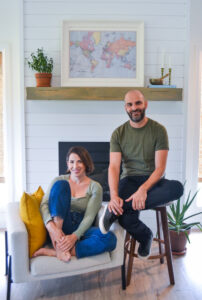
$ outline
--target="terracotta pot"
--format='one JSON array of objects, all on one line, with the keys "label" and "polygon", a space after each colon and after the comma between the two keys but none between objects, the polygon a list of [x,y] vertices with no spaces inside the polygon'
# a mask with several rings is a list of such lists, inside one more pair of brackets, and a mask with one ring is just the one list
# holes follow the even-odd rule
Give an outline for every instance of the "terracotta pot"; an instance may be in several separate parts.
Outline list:
[{"label": "terracotta pot", "polygon": [[[179,235],[176,231],[170,230],[169,229],[171,243],[171,247],[172,253],[178,255],[182,255],[186,253],[186,250],[187,238],[184,232],[179,232]],[[189,230],[187,230],[188,235],[190,234],[191,230],[190,228]]]},{"label": "terracotta pot", "polygon": [[50,73],[36,73],[35,75],[36,79],[37,87],[49,87],[51,86],[51,82],[52,74]]}]

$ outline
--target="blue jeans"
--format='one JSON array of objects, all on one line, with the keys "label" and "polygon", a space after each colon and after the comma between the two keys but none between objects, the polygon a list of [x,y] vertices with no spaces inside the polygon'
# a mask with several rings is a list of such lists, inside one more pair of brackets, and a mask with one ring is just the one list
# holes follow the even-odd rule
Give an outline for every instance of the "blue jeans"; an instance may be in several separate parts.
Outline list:
[{"label": "blue jeans", "polygon": [[[71,192],[70,187],[68,181],[64,180],[59,181],[55,182],[51,189],[49,200],[49,210],[52,217],[56,217],[57,216],[63,219],[63,224],[62,231],[67,235],[71,234],[77,229],[84,217],[84,213],[75,212],[71,212]],[[77,258],[80,258],[95,255],[102,253],[106,251],[111,251],[115,249],[116,245],[116,237],[111,231],[103,235],[97,227],[90,227],[84,234],[76,244],[75,249]]]}]

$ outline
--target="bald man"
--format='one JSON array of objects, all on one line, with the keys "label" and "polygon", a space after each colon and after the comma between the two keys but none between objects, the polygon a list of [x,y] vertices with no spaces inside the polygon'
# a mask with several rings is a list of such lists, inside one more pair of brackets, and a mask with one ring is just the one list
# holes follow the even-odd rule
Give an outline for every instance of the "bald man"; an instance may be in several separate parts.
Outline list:
[{"label": "bald man", "polygon": [[[183,193],[183,186],[179,181],[173,180],[168,180],[164,178],[169,147],[168,142],[167,130],[159,123],[145,116],[148,103],[141,92],[137,90],[131,90],[124,97],[125,110],[129,117],[129,120],[114,131],[111,137],[110,148],[109,183],[111,199],[100,220],[99,226],[102,233],[105,234],[109,231],[111,225],[117,218],[123,228],[124,228],[139,242],[138,255],[140,258],[145,259],[149,257],[153,236],[152,232],[139,218],[141,210],[153,208],[179,198]],[[122,161],[122,172],[120,178],[121,163]]]}]

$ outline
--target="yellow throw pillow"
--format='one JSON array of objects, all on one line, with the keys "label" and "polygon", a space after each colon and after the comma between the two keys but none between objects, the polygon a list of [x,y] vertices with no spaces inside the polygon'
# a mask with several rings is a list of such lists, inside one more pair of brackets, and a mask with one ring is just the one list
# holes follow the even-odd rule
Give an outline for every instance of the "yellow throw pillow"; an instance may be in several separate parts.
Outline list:
[{"label": "yellow throw pillow", "polygon": [[21,199],[20,204],[20,215],[22,220],[25,224],[27,229],[29,242],[29,257],[31,258],[34,252],[40,248],[41,247],[42,247],[46,240],[46,229],[44,225],[40,211],[40,204],[44,194],[43,190],[40,186],[37,191],[33,194],[31,195],[24,192]]},{"label": "yellow throw pillow", "polygon": [[35,196],[38,203],[39,203],[39,208],[41,203],[41,202],[44,195],[44,192],[42,188],[41,187],[40,185],[37,190],[38,191],[36,191],[31,195],[34,196]]}]

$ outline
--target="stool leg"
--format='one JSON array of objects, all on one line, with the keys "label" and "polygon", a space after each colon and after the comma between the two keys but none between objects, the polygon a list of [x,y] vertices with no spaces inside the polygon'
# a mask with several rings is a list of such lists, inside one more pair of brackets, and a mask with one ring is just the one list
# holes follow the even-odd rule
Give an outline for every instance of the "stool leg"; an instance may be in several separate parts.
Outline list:
[{"label": "stool leg", "polygon": [[131,235],[130,251],[129,254],[128,266],[127,271],[127,276],[126,285],[128,286],[130,284],[131,278],[132,269],[133,265],[134,255],[135,250],[136,240],[133,239]]},{"label": "stool leg", "polygon": [[170,284],[173,285],[175,284],[173,268],[172,262],[172,258],[170,242],[170,238],[169,234],[168,225],[167,216],[166,207],[163,207],[161,210],[161,215],[163,231],[165,244],[165,248],[167,261],[168,271],[170,280]]},{"label": "stool leg", "polygon": [[122,280],[122,289],[125,290],[126,288],[126,283],[125,268],[127,255],[128,253],[127,254],[126,244],[129,240],[130,239],[130,235],[127,231],[126,233],[124,245],[124,255],[123,264],[121,268]]},{"label": "stool leg", "polygon": [[[156,214],[157,228],[158,239],[161,240],[161,224],[162,226],[160,219],[160,211],[156,210]],[[159,246],[159,254],[162,254],[162,244],[159,240],[158,244]],[[160,259],[160,263],[162,264],[164,263],[164,259],[162,256]]]},{"label": "stool leg", "polygon": [[124,245],[124,263],[125,265],[126,257],[127,257],[126,244],[129,240],[130,239],[130,235],[127,231],[126,234]]},{"label": "stool leg", "polygon": [[121,267],[121,271],[122,283],[122,290],[125,290],[126,289],[126,285],[125,270],[125,261]]}]

